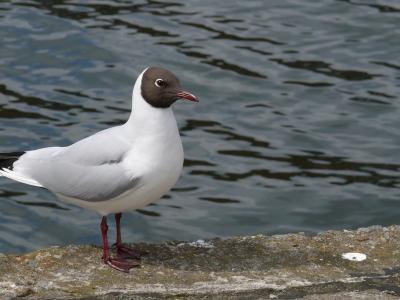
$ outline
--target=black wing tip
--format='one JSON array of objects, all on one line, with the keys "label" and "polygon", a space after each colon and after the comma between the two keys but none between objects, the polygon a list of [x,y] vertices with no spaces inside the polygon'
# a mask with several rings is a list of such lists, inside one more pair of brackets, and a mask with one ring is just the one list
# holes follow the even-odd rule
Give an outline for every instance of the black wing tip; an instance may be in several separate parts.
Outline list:
[{"label": "black wing tip", "polygon": [[18,152],[0,153],[0,170],[2,170],[4,168],[12,170],[14,162],[18,160],[20,156],[21,156],[27,152],[21,151]]}]

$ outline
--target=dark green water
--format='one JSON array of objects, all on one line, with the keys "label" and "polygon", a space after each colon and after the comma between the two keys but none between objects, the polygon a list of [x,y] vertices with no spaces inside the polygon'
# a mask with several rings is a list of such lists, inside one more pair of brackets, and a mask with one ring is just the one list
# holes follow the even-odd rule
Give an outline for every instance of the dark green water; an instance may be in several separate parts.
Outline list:
[{"label": "dark green water", "polygon": [[[205,238],[263,234],[267,235],[303,231],[311,233],[327,230],[351,229],[365,226],[400,224],[400,3],[396,1],[299,1],[291,0],[257,1],[62,1],[0,1],[0,152],[27,150],[51,146],[65,146],[105,128],[125,122],[129,115],[133,84],[143,69],[150,66],[161,66],[173,71],[180,79],[183,87],[200,98],[199,105],[179,101],[173,107],[181,131],[186,160],[182,176],[173,190],[154,204],[123,216],[123,240],[128,241],[194,240]],[[50,192],[0,178],[0,252],[20,253],[55,245],[100,243],[100,216],[95,213],[60,202]],[[110,217],[110,240],[114,240],[113,223]]]}]

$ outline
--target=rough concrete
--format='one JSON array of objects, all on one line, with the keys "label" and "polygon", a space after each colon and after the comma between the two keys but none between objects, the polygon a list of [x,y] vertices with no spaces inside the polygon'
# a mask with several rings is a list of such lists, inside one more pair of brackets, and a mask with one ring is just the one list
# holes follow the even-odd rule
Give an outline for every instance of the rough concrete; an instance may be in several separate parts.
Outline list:
[{"label": "rough concrete", "polygon": [[[158,244],[135,244],[131,246],[151,252],[140,261],[141,268],[131,269],[129,274],[118,272],[103,264],[101,259],[102,249],[95,245],[55,247],[21,255],[8,255],[0,254],[0,299],[78,299],[253,299],[396,299],[400,293],[400,226],[392,226],[385,228],[375,226],[354,231],[329,231],[310,237],[303,233],[271,236],[234,237],[222,240],[218,238],[195,242],[185,242],[171,241]],[[343,259],[342,254],[349,252],[362,253],[366,255],[366,259],[362,261],[354,261]]]}]

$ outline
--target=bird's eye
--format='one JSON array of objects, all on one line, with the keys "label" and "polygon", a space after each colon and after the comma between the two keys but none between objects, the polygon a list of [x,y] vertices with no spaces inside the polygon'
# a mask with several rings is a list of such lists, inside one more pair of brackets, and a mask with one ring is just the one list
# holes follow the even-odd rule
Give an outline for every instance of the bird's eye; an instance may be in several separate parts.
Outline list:
[{"label": "bird's eye", "polygon": [[155,85],[158,87],[163,87],[164,85],[164,80],[162,79],[158,79],[155,81]]}]

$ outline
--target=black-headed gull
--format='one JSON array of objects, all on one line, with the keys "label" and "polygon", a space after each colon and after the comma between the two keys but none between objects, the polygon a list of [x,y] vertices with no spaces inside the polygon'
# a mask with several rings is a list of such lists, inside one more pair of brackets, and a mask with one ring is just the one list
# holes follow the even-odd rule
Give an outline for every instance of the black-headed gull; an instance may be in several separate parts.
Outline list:
[{"label": "black-headed gull", "polygon": [[[179,178],[183,165],[183,149],[178,129],[171,105],[180,98],[195,102],[199,101],[193,94],[183,91],[177,77],[165,68],[152,67],[144,70],[138,78],[134,86],[132,98],[132,112],[127,122],[123,125],[104,130],[66,147],[50,147],[31,151],[6,153],[0,154],[0,175],[27,184],[48,189],[62,201],[98,212],[103,216],[101,226],[104,252],[102,259],[111,267],[120,271],[127,272],[137,265],[127,262],[127,258],[138,259],[148,252],[129,248],[122,245],[120,229],[120,219],[123,212],[134,210],[154,202],[170,190]],[[109,255],[107,237],[107,214],[115,214],[117,231],[116,254],[114,258]]]}]

